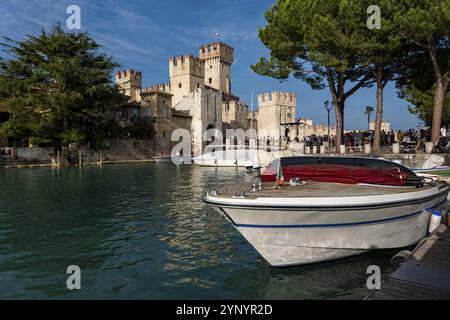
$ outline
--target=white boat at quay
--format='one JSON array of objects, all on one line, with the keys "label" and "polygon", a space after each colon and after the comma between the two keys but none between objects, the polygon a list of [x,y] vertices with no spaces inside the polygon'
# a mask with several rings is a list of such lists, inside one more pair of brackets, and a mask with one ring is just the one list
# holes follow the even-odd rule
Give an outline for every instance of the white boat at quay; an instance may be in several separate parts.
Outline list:
[{"label": "white boat at quay", "polygon": [[193,158],[193,163],[200,166],[221,167],[248,167],[253,166],[255,157],[259,150],[253,149],[231,149],[229,150],[218,150],[206,153],[202,155]]},{"label": "white boat at quay", "polygon": [[314,263],[346,257],[377,249],[400,248],[415,244],[426,236],[432,212],[447,210],[449,185],[444,182],[426,180],[400,164],[378,159],[341,157],[291,157],[278,159],[262,174],[260,183],[219,190],[210,190],[204,198],[205,202],[213,206],[231,222],[236,228],[270,265],[278,267]]}]

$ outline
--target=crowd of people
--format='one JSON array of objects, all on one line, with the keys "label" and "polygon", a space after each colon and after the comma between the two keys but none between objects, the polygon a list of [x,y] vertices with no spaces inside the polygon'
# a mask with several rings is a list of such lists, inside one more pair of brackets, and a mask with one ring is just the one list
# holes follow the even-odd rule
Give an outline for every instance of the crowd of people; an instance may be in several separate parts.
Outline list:
[{"label": "crowd of people", "polygon": [[[420,128],[418,129],[401,130],[395,131],[394,130],[388,131],[382,130],[381,132],[380,143],[381,147],[390,147],[395,143],[399,143],[402,148],[415,151],[425,149],[425,142],[431,142],[432,135],[430,128]],[[367,130],[365,131],[352,131],[344,133],[344,143],[347,148],[362,148],[367,144],[373,145],[374,139],[374,130]],[[440,140],[437,146],[435,146],[436,151],[443,152],[450,152],[450,128],[444,128],[441,129],[441,135]],[[319,146],[328,141],[328,136],[311,135],[303,138],[300,142],[304,142],[306,146]],[[332,134],[330,137],[329,146],[336,146],[336,138]]]}]

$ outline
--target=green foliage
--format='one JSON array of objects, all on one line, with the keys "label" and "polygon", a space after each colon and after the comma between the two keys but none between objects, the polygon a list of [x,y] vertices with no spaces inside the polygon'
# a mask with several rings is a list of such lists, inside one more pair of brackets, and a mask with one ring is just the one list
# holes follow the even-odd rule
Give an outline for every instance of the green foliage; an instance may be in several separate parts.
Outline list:
[{"label": "green foliage", "polygon": [[81,144],[81,143],[85,142],[86,138],[87,138],[86,135],[83,130],[77,128],[73,128],[63,133],[60,136],[61,140],[66,144],[73,143]]},{"label": "green foliage", "polygon": [[432,126],[432,140],[437,143],[440,132],[440,127],[448,123],[448,110],[449,98],[448,87],[450,80],[450,2],[446,0],[401,0],[402,10],[396,14],[395,18],[399,33],[403,34],[404,40],[417,47],[408,60],[407,67],[404,74],[398,81],[397,86],[400,90],[400,95],[414,105],[408,108],[412,113],[416,114],[428,125]]},{"label": "green foliage", "polygon": [[369,87],[373,85],[365,64],[359,54],[364,37],[363,28],[367,29],[366,24],[367,17],[365,11],[359,0],[278,0],[265,14],[267,25],[259,30],[259,38],[270,51],[270,58],[262,58],[255,64],[251,66],[252,70],[261,75],[270,77],[280,80],[287,80],[290,75],[307,83],[314,89],[329,88],[335,106],[337,150],[342,141],[344,126],[344,108],[346,99],[363,87]]},{"label": "green foliage", "polygon": [[[431,126],[433,118],[434,94],[434,85],[431,89],[424,91],[412,85],[403,88],[401,92],[401,96],[412,104],[408,106],[408,109],[411,113],[416,115],[424,122],[426,126]],[[442,115],[442,126],[450,127],[450,90],[448,90],[446,96],[444,103],[444,107]]]},{"label": "green foliage", "polygon": [[40,145],[43,141],[43,139],[39,137],[30,137],[29,140],[29,144],[32,145]]},{"label": "green foliage", "polygon": [[149,122],[145,120],[141,120],[135,123],[119,123],[113,120],[107,122],[104,126],[104,130],[109,138],[127,138],[148,139],[152,139],[155,135],[155,130],[152,122]]},{"label": "green foliage", "polygon": [[153,138],[155,134],[155,132],[152,124],[146,121],[140,121],[136,123],[128,125],[125,129],[129,134],[132,138],[149,139]]},{"label": "green foliage", "polygon": [[259,74],[281,80],[286,80],[291,75],[310,84],[313,89],[321,89],[327,86],[328,67],[334,74],[339,73],[345,74],[345,81],[359,81],[363,75],[363,71],[356,63],[355,51],[361,44],[361,37],[352,31],[352,29],[365,27],[364,13],[357,0],[340,1],[336,0],[325,1],[313,0],[278,0],[265,14],[267,25],[259,30],[259,38],[270,51],[270,59],[262,58],[255,64],[251,66],[252,70]]},{"label": "green foliage", "polygon": [[[4,43],[0,44],[3,48],[4,56],[0,63],[0,96],[7,109],[14,114],[15,120],[19,125],[28,127],[34,136],[49,137],[61,137],[66,141],[73,139],[81,141],[90,140],[90,133],[97,132],[103,120],[103,111],[115,109],[122,103],[122,98],[118,90],[111,81],[111,73],[117,65],[107,56],[99,51],[100,46],[86,33],[66,33],[60,25],[55,25],[50,32],[42,31],[38,36],[28,36],[24,41],[17,41],[6,38]],[[20,135],[26,133],[22,130]]]},{"label": "green foliage", "polygon": [[371,106],[366,106],[365,110],[365,114],[370,116],[370,115],[374,110],[375,109]]},{"label": "green foliage", "polygon": [[0,138],[9,139],[9,138],[16,139],[20,139],[25,137],[29,135],[31,131],[29,127],[24,123],[20,122],[13,118],[7,121],[0,125]]}]

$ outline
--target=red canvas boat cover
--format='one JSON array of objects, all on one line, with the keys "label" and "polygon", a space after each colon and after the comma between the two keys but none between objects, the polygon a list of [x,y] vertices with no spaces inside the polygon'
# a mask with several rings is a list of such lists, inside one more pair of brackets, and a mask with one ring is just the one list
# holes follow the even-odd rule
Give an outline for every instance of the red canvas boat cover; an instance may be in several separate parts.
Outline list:
[{"label": "red canvas boat cover", "polygon": [[[408,174],[396,168],[372,168],[356,166],[340,165],[308,164],[306,165],[293,165],[283,166],[282,170],[283,174],[283,181],[289,181],[292,177],[297,177],[304,181],[309,180],[322,182],[326,182],[350,184],[356,184],[360,183],[399,186],[405,185]],[[261,174],[261,182],[276,182],[277,169],[272,167],[267,169]]]}]

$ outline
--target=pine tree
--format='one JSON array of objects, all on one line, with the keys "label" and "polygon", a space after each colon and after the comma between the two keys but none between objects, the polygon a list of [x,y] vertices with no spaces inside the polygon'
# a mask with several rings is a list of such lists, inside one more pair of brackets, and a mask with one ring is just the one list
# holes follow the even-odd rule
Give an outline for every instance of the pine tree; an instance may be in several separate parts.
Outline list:
[{"label": "pine tree", "polygon": [[3,58],[0,62],[0,95],[3,105],[14,115],[12,119],[2,125],[0,131],[5,136],[9,135],[15,138],[35,136],[64,140],[68,137],[78,142],[97,141],[103,134],[101,130],[104,119],[104,111],[117,108],[124,100],[112,81],[111,75],[114,68],[118,66],[108,55],[99,52],[100,46],[86,33],[66,33],[60,25],[56,25],[48,32],[44,30],[37,36],[30,35],[20,42],[6,37],[4,42],[0,44],[3,48],[4,54]]},{"label": "pine tree", "polygon": [[335,0],[322,1],[318,0],[278,0],[265,14],[267,25],[259,30],[259,38],[270,51],[270,58],[261,58],[252,68],[256,73],[280,80],[285,80],[292,76],[306,82],[314,89],[321,89],[328,87],[334,103],[336,120],[336,151],[339,152],[339,147],[343,138],[345,101],[358,90],[363,87],[371,86],[372,79],[356,54],[363,41],[361,34],[353,31],[359,28],[366,28],[366,9],[361,5],[359,0],[349,0],[345,1]]}]

